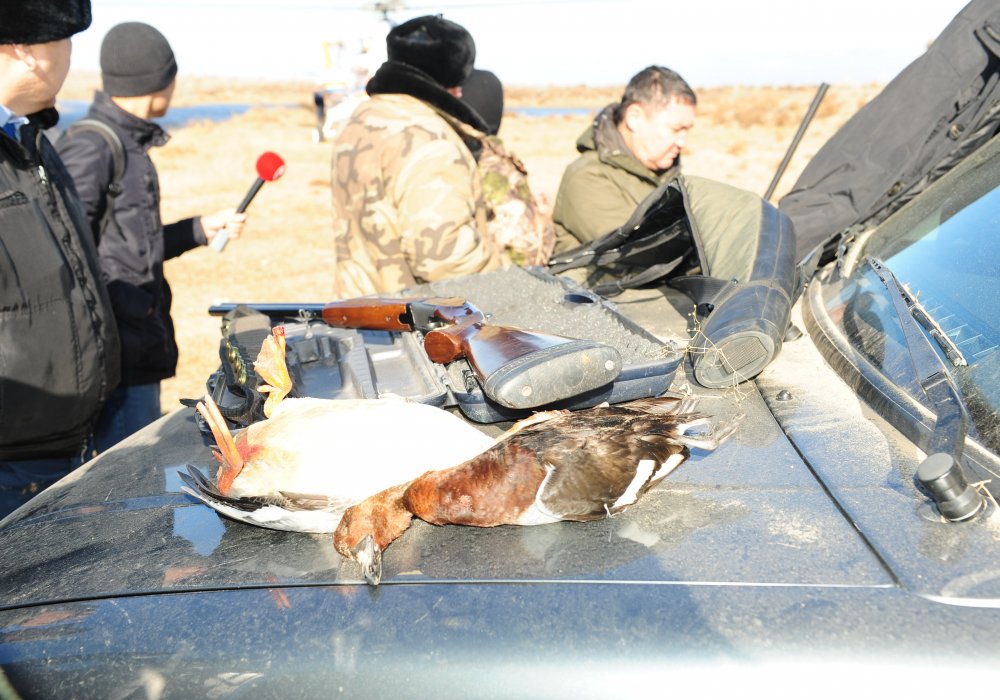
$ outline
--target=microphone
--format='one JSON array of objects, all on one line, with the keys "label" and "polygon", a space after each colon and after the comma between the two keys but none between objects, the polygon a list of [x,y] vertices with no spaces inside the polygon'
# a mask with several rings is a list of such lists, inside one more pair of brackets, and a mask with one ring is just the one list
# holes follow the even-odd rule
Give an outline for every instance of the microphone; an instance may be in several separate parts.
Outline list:
[{"label": "microphone", "polygon": [[[236,213],[243,213],[260,190],[264,183],[276,180],[284,175],[286,167],[281,157],[273,152],[265,152],[256,161],[257,178],[236,210]],[[224,229],[214,237],[210,245],[218,252],[222,252],[228,242],[228,235]]]}]

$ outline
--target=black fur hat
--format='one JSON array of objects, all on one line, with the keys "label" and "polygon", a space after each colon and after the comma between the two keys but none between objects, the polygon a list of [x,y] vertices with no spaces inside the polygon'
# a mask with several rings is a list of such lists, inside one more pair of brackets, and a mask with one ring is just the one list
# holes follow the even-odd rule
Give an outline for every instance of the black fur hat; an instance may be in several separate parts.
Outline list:
[{"label": "black fur hat", "polygon": [[393,28],[387,36],[387,55],[389,60],[404,63],[421,70],[442,86],[448,88],[460,86],[472,72],[476,53],[475,45],[472,36],[465,28],[438,15],[429,15],[412,19]]},{"label": "black fur hat", "polygon": [[2,17],[0,21],[0,44],[42,44],[67,38],[88,28],[91,23],[91,0],[3,0]]}]

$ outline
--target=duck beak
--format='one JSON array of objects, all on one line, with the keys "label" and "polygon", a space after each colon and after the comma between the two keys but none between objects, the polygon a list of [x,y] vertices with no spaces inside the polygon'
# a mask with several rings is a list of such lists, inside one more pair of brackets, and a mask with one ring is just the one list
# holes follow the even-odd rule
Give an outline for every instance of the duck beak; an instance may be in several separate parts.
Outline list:
[{"label": "duck beak", "polygon": [[354,559],[360,564],[363,574],[368,584],[374,586],[378,586],[380,582],[382,573],[381,549],[375,542],[370,534],[364,537],[351,551]]}]

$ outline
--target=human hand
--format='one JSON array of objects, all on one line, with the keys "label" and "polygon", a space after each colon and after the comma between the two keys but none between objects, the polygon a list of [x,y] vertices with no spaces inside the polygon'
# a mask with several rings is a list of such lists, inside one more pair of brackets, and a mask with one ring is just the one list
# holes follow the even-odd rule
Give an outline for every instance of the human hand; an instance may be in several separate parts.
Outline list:
[{"label": "human hand", "polygon": [[225,232],[227,239],[236,239],[241,236],[247,217],[246,213],[237,213],[234,208],[228,208],[209,215],[203,215],[200,220],[210,245],[218,234]]}]

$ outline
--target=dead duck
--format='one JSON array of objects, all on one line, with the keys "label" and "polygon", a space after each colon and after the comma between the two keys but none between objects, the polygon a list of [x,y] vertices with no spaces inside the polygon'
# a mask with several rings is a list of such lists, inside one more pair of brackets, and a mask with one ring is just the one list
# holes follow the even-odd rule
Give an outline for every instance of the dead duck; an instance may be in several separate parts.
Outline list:
[{"label": "dead duck", "polygon": [[611,406],[605,405],[573,412],[540,413],[516,425],[492,447],[453,468],[430,471],[409,482],[395,485],[347,509],[334,535],[334,546],[341,555],[358,562],[368,583],[377,584],[381,579],[381,552],[407,529],[415,517],[435,525],[454,524],[487,527],[502,525],[537,525],[565,520],[586,521],[608,517],[625,510],[690,456],[690,448],[714,449],[737,429],[739,418],[718,426],[709,434],[691,434],[690,429],[708,423],[708,416],[696,411],[692,400],[660,397]]},{"label": "dead duck", "polygon": [[345,508],[395,484],[409,481],[428,470],[454,466],[489,448],[495,441],[449,411],[401,398],[338,400],[307,398],[284,398],[292,386],[284,360],[284,335],[278,330],[263,346],[254,368],[267,383],[261,390],[269,395],[264,412],[268,417],[232,434],[210,395],[196,405],[216,440],[213,452],[220,465],[214,483],[196,467],[189,465],[186,474],[181,472],[185,492],[228,517],[261,527],[310,532],[333,532]]}]

